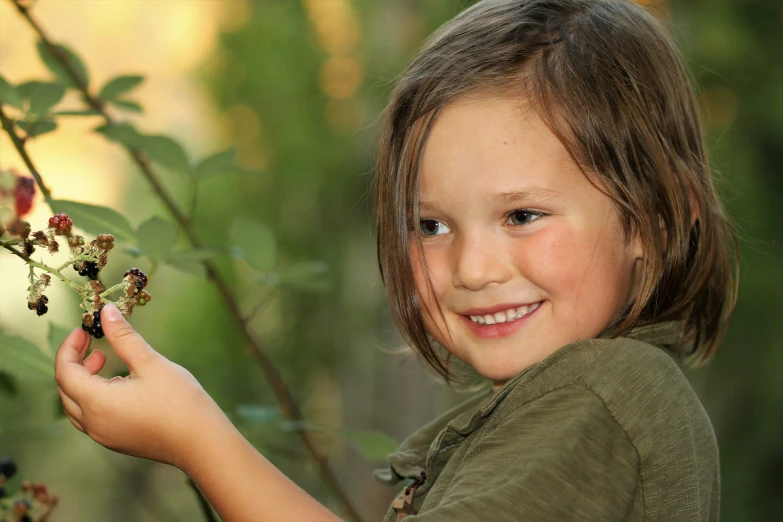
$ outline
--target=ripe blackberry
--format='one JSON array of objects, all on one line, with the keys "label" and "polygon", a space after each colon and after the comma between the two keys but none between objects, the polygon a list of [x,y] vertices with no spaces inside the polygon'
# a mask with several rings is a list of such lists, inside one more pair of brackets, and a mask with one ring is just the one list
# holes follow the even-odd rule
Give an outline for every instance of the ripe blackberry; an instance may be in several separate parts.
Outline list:
[{"label": "ripe blackberry", "polygon": [[100,310],[93,312],[92,322],[89,326],[85,324],[84,319],[81,326],[83,330],[87,331],[91,336],[97,339],[104,337],[104,331],[103,333],[100,317]]},{"label": "ripe blackberry", "polygon": [[14,190],[15,208],[17,216],[22,216],[28,213],[32,209],[33,198],[35,194],[35,180],[31,177],[17,177],[17,184]]},{"label": "ripe blackberry", "polygon": [[74,266],[76,270],[78,270],[79,275],[83,276],[87,276],[91,279],[97,279],[98,274],[100,270],[96,262],[88,261],[84,261],[84,267],[80,269],[75,265]]},{"label": "ripe blackberry", "polygon": [[70,233],[73,224],[72,221],[66,213],[59,213],[51,217],[48,222],[48,226],[55,229],[55,235],[62,235]]},{"label": "ripe blackberry", "polygon": [[0,475],[2,475],[8,479],[12,478],[15,474],[17,470],[16,465],[12,459],[8,457],[3,457],[5,458],[0,459]]},{"label": "ripe blackberry", "polygon": [[131,268],[130,270],[126,271],[123,277],[126,277],[130,274],[134,274],[137,279],[137,289],[139,280],[143,284],[141,288],[146,287],[147,283],[147,276],[140,269],[136,268]]}]

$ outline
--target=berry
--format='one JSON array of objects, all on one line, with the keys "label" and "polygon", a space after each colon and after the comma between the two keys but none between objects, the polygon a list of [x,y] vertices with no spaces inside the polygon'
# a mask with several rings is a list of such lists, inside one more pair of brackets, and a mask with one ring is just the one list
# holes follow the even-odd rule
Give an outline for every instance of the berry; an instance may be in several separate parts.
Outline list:
[{"label": "berry", "polygon": [[28,213],[32,209],[33,198],[35,194],[35,182],[33,178],[29,177],[17,177],[17,184],[14,190],[15,205],[15,209],[17,216],[22,216]]},{"label": "berry", "polygon": [[114,236],[110,234],[99,234],[96,239],[99,248],[106,251],[110,250],[114,248]]},{"label": "berry", "polygon": [[30,502],[25,499],[21,499],[14,502],[13,506],[14,510],[17,515],[22,515],[26,513],[30,508]]},{"label": "berry", "polygon": [[28,238],[32,230],[29,222],[17,219],[7,226],[7,231],[11,234],[20,236],[24,239]]},{"label": "berry", "polygon": [[126,271],[123,277],[126,277],[130,274],[134,274],[137,279],[137,289],[138,287],[138,281],[141,281],[142,285],[141,289],[142,288],[147,286],[147,276],[140,269],[136,268],[131,268],[130,270]]},{"label": "berry", "polygon": [[20,522],[33,522],[33,520],[29,515],[25,514],[20,518]]},{"label": "berry", "polygon": [[39,302],[38,306],[36,307],[36,311],[38,316],[42,316],[48,312],[48,308],[46,304],[42,302]]},{"label": "berry", "polygon": [[91,279],[96,279],[99,271],[100,270],[96,262],[89,261],[85,261],[83,268],[79,269],[75,264],[74,267],[78,271],[80,276],[87,276]]},{"label": "berry", "polygon": [[148,292],[144,291],[141,291],[138,295],[138,303],[140,306],[144,306],[149,302],[151,301],[151,296]]},{"label": "berry", "polygon": [[100,310],[93,312],[93,318],[92,323],[89,327],[83,321],[81,326],[83,330],[87,331],[91,336],[97,339],[104,337],[104,331],[103,333],[100,317]]},{"label": "berry", "polygon": [[79,235],[74,235],[76,236],[73,236],[68,239],[69,245],[70,246],[75,248],[76,247],[83,246],[84,244],[84,239],[83,237]]},{"label": "berry", "polygon": [[58,213],[49,219],[48,226],[55,229],[55,235],[62,235],[70,233],[73,223],[72,221],[66,213]]},{"label": "berry", "polygon": [[3,457],[5,458],[0,459],[0,475],[2,475],[8,479],[12,478],[15,474],[17,470],[16,465],[13,460],[8,457]]}]

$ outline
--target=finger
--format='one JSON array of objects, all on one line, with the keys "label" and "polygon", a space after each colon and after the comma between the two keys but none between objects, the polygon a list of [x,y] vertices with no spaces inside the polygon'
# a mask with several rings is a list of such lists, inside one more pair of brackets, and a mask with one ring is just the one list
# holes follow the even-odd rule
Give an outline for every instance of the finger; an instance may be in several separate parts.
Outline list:
[{"label": "finger", "polygon": [[72,399],[65,394],[62,389],[58,387],[58,394],[61,400],[65,414],[73,418],[78,419],[82,419],[82,411],[80,406]]},{"label": "finger", "polygon": [[88,391],[85,387],[88,379],[93,375],[83,364],[83,355],[89,347],[91,341],[90,335],[78,328],[72,331],[59,347],[55,359],[55,378],[59,387],[70,397],[78,398]]},{"label": "finger", "polygon": [[114,305],[108,304],[102,308],[101,318],[102,328],[106,339],[117,354],[128,367],[131,373],[139,373],[144,371],[144,367],[159,356],[159,355],[133,328]]},{"label": "finger", "polygon": [[93,374],[97,373],[102,369],[104,365],[106,360],[106,356],[103,352],[99,350],[94,350],[83,362],[84,366]]},{"label": "finger", "polygon": [[65,414],[74,427],[80,431],[84,433],[87,433],[79,422],[69,415]]}]

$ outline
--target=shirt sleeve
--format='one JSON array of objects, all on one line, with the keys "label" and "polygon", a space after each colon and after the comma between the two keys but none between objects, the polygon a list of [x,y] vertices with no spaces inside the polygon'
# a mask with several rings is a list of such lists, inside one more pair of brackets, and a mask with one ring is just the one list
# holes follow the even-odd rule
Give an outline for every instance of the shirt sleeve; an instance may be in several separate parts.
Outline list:
[{"label": "shirt sleeve", "polygon": [[[615,420],[600,398],[583,386],[569,386],[549,393],[506,414],[491,431],[469,449],[437,506],[405,518],[406,522],[516,521],[624,521],[632,507],[638,485],[638,453],[622,428]],[[432,488],[439,488],[437,480]]]}]

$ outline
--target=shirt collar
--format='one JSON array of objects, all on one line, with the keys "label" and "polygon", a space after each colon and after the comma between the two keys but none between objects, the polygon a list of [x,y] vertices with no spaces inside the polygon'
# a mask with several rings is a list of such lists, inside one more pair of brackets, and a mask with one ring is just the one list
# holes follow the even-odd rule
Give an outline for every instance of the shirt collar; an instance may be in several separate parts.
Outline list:
[{"label": "shirt collar", "polygon": [[[447,427],[465,437],[482,425],[497,406],[516,387],[523,386],[543,369],[572,352],[591,340],[572,343],[556,351],[545,360],[526,369],[506,383],[495,392],[483,392],[463,402],[422,427],[403,441],[395,452],[388,457],[389,467],[374,471],[375,478],[385,484],[393,485],[404,479],[417,477],[425,467],[427,456],[433,443],[439,434]],[[683,325],[677,320],[637,327],[628,332],[625,337],[649,343],[661,348],[681,362]]]}]

